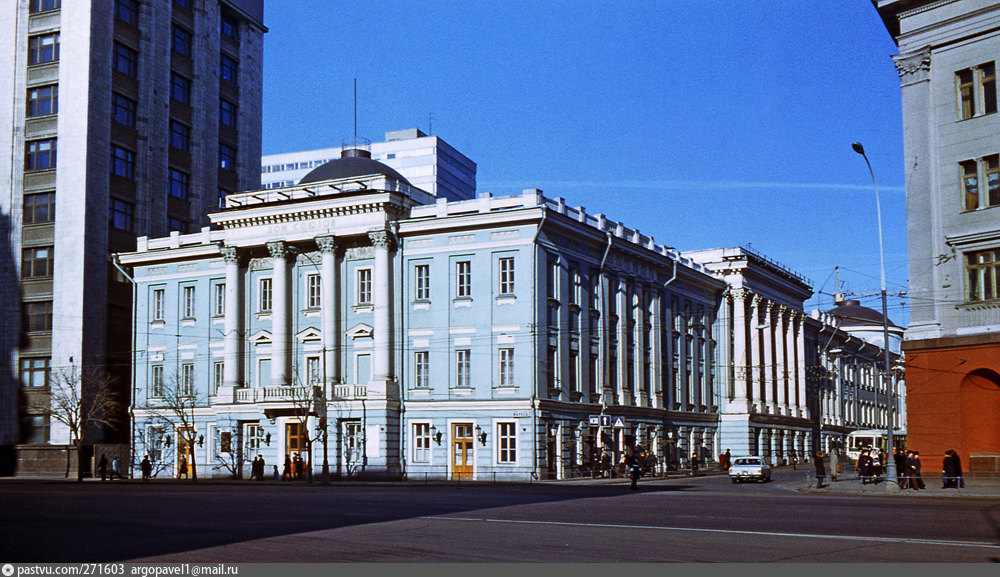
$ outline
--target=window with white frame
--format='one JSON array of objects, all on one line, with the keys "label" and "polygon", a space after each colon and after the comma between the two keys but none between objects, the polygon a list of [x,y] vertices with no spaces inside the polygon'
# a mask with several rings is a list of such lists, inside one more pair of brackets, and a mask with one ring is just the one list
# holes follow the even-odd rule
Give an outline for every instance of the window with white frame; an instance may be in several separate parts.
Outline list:
[{"label": "window with white frame", "polygon": [[514,377],[514,348],[501,348],[499,351],[499,387],[511,387],[515,386]]},{"label": "window with white frame", "polygon": [[354,466],[362,459],[362,449],[364,441],[364,435],[361,422],[357,420],[342,421],[343,456],[349,468]]},{"label": "window with white frame", "polygon": [[194,364],[190,363],[186,363],[181,366],[182,371],[181,378],[181,394],[184,396],[194,396]]},{"label": "window with white frame", "polygon": [[414,281],[415,291],[414,296],[415,300],[430,300],[430,266],[427,264],[419,264],[414,266]]},{"label": "window with white frame", "polygon": [[321,383],[321,373],[320,356],[310,356],[306,358],[306,370],[307,384],[311,386],[318,385]]},{"label": "window with white frame", "polygon": [[154,289],[152,292],[152,304],[151,308],[152,316],[151,321],[164,321],[165,299],[165,289]]},{"label": "window with white frame", "polygon": [[468,349],[456,349],[456,387],[461,388],[471,388],[471,351]]},{"label": "window with white frame", "polygon": [[151,369],[151,379],[150,396],[159,398],[163,396],[163,365],[153,365]]},{"label": "window with white frame", "polygon": [[224,361],[215,361],[213,364],[213,386],[212,393],[216,394],[220,387],[224,386]]},{"label": "window with white frame", "polygon": [[1000,206],[1000,155],[990,155],[977,160],[968,160],[959,163],[964,210],[969,211],[985,208]]},{"label": "window with white frame", "polygon": [[1000,248],[987,250],[970,252],[965,254],[966,260],[965,264],[967,276],[967,300],[971,302],[991,300],[1000,298]]},{"label": "window with white frame", "polygon": [[457,298],[471,298],[472,294],[471,287],[471,261],[456,261],[456,290],[455,294]]},{"label": "window with white frame", "polygon": [[216,283],[213,287],[214,294],[213,295],[213,314],[217,317],[225,316],[225,293],[226,285],[223,283]]},{"label": "window with white frame", "polygon": [[368,305],[372,303],[372,268],[359,268],[356,272],[356,305]]},{"label": "window with white frame", "polygon": [[263,278],[259,281],[258,304],[258,312],[270,312],[272,309],[272,278]]},{"label": "window with white frame", "polygon": [[430,388],[429,377],[429,351],[416,351],[414,354],[414,384],[415,388]]},{"label": "window with white frame", "polygon": [[263,428],[260,424],[252,423],[248,423],[244,425],[244,434],[247,457],[253,456],[253,454],[258,452],[264,445],[264,433]]},{"label": "window with white frame", "polygon": [[158,463],[163,457],[162,453],[163,449],[165,432],[162,426],[157,425],[155,426],[149,426],[146,431],[146,452],[149,458],[152,463]]},{"label": "window with white frame", "polygon": [[313,309],[320,308],[321,304],[321,278],[319,274],[309,274],[307,277],[307,308]]},{"label": "window with white frame", "polygon": [[505,464],[514,464],[517,460],[517,430],[515,422],[501,422],[497,424],[497,436],[498,462]]},{"label": "window with white frame", "polygon": [[959,118],[963,120],[983,115],[997,112],[997,93],[995,63],[991,61],[977,66],[956,71],[956,81]]},{"label": "window with white frame", "polygon": [[195,317],[196,306],[195,295],[195,286],[185,286],[183,289],[183,318],[190,319]]},{"label": "window with white frame", "polygon": [[414,463],[430,463],[431,459],[431,436],[429,423],[414,423],[413,428],[413,454],[412,458]]},{"label": "window with white frame", "polygon": [[514,279],[515,281],[514,257],[503,257],[498,259],[499,279],[499,294],[513,294],[515,291]]}]

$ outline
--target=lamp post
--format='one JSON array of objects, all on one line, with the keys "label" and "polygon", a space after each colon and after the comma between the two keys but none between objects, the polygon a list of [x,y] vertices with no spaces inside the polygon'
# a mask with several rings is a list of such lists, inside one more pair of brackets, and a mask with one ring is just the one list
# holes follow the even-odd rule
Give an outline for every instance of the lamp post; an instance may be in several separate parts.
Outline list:
[{"label": "lamp post", "polygon": [[852,146],[853,150],[864,158],[869,169],[874,187],[877,211],[880,258],[881,290],[881,298],[883,322],[883,334],[884,370],[886,386],[887,406],[887,436],[885,461],[887,480],[895,480],[897,476],[894,454],[894,442],[893,393],[891,380],[888,321],[883,238],[881,212],[877,184],[870,163],[860,142],[854,142]]},{"label": "lamp post", "polygon": [[[323,439],[323,458],[321,476],[321,484],[326,485],[330,485],[330,473],[328,457],[328,423],[326,414],[328,394],[327,359],[327,351],[326,332],[321,330],[322,366],[323,394],[323,413],[321,420]],[[293,246],[289,246],[289,250],[302,255],[316,270],[322,284],[323,280],[321,271],[310,255]],[[328,307],[332,304],[320,301],[321,316],[321,325],[325,324],[322,319],[325,319],[328,312]]]}]

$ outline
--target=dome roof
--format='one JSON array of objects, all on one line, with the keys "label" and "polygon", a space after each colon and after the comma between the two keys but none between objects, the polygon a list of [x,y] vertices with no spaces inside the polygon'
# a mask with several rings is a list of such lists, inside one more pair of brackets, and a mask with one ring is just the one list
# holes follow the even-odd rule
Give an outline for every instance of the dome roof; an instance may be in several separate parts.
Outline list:
[{"label": "dome roof", "polygon": [[[867,307],[861,306],[859,300],[845,300],[837,307],[828,311],[830,314],[841,319],[841,327],[852,327],[883,326],[883,315],[879,312],[873,309]],[[890,327],[895,327],[891,319],[887,322]]]},{"label": "dome roof", "polygon": [[395,179],[410,186],[409,181],[394,169],[371,158],[370,151],[359,149],[344,149],[340,158],[329,161],[313,169],[300,180],[298,184],[304,184],[329,180],[352,178],[373,175],[381,175]]}]

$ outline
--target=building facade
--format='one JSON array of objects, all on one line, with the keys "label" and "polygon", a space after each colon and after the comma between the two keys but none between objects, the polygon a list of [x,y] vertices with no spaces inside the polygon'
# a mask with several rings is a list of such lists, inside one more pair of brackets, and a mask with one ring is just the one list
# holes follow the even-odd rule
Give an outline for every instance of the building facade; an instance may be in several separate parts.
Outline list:
[{"label": "building facade", "polygon": [[1000,468],[1000,368],[1000,238],[1000,117],[997,113],[996,61],[1000,48],[1000,3],[984,0],[940,2],[909,0],[878,0],[873,2],[900,50],[895,58],[902,92],[906,177],[911,319],[905,335],[909,445],[931,456],[954,448],[974,474],[996,475]]},{"label": "building facade", "polygon": [[[126,399],[130,381],[130,286],[109,263],[109,253],[134,250],[136,237],[194,231],[208,224],[207,213],[218,209],[221,194],[258,187],[261,133],[262,0],[117,0],[113,2],[63,2],[59,0],[16,0],[0,16],[0,44],[7,46],[0,58],[6,71],[0,86],[0,132],[5,136],[0,155],[0,176],[10,189],[0,200],[10,261],[4,265],[4,336],[0,382],[0,443],[5,449],[4,470],[46,471],[48,449],[73,442],[67,429],[31,408],[45,403],[59,374],[91,368],[111,374]],[[127,426],[118,430],[90,431],[86,442],[128,442]]]},{"label": "building facade", "polygon": [[[476,197],[476,163],[437,136],[428,136],[417,128],[385,132],[385,142],[368,143],[364,146],[371,154],[372,158],[396,170],[414,186],[434,195],[455,200],[470,199]],[[342,150],[358,146],[356,142],[345,146],[265,155],[261,160],[261,189],[286,187],[294,185],[314,168],[340,157]]]}]

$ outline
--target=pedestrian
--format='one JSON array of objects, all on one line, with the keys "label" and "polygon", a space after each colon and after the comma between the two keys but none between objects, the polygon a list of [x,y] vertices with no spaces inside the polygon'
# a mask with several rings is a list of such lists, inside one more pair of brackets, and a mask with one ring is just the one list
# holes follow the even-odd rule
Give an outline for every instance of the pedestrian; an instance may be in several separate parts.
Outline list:
[{"label": "pedestrian", "polygon": [[692,477],[697,475],[698,465],[699,465],[698,458],[698,454],[697,449],[693,449],[691,453],[691,475]]},{"label": "pedestrian", "polygon": [[591,470],[592,478],[598,478],[601,474],[601,456],[600,452],[596,449],[592,450],[591,463]]},{"label": "pedestrian", "polygon": [[258,467],[258,472],[257,481],[263,481],[264,479],[266,464],[265,460],[262,455],[259,454],[257,458],[259,462]]},{"label": "pedestrian", "polygon": [[107,474],[108,462],[105,455],[101,453],[101,457],[98,464],[98,468],[100,473],[101,481],[105,481]]},{"label": "pedestrian", "polygon": [[651,477],[655,477],[657,475],[658,471],[657,472],[658,459],[654,453],[650,452],[647,455],[646,467]]},{"label": "pedestrian", "polygon": [[894,462],[896,466],[897,476],[896,483],[902,488],[909,483],[909,480],[905,474],[908,470],[907,459],[909,456],[909,452],[904,453],[899,446],[894,447],[893,456]]},{"label": "pedestrian", "polygon": [[860,454],[857,463],[858,474],[862,481],[862,484],[868,484],[871,480],[871,464],[872,460],[868,449],[863,449]]},{"label": "pedestrian", "polygon": [[277,465],[273,465],[273,480],[278,482],[279,478],[279,473]]},{"label": "pedestrian", "polygon": [[826,471],[823,459],[823,452],[818,450],[815,454],[815,462],[814,460],[817,482],[817,488],[821,488],[824,486],[824,482],[826,475]]},{"label": "pedestrian", "polygon": [[926,485],[922,479],[921,470],[921,463],[919,455],[919,451],[914,451],[913,456],[915,464],[915,477],[917,485],[917,489],[925,489]]},{"label": "pedestrian", "polygon": [[626,463],[631,479],[631,490],[637,490],[637,483],[641,474],[641,465],[639,456],[633,450],[626,459]]},{"label": "pedestrian", "polygon": [[601,464],[601,473],[602,477],[607,476],[609,479],[612,475],[612,460],[610,455],[607,450],[602,451]]},{"label": "pedestrian", "polygon": [[839,463],[839,459],[836,448],[833,448],[830,454],[830,473],[831,481],[834,482],[838,481],[838,476],[841,470]]},{"label": "pedestrian", "polygon": [[178,479],[182,478],[187,478],[188,474],[187,468],[188,470],[187,460],[185,456],[180,456],[178,463]]},{"label": "pedestrian", "polygon": [[958,475],[956,470],[955,463],[953,456],[954,451],[950,449],[945,452],[942,464],[942,488],[957,488]]},{"label": "pedestrian", "polygon": [[286,453],[286,457],[284,461],[281,478],[282,481],[292,481],[292,463],[291,456]]},{"label": "pedestrian", "polygon": [[912,450],[907,450],[903,456],[901,476],[902,474],[901,488],[918,490],[918,486],[916,480],[916,463],[914,459],[914,454]]},{"label": "pedestrian", "polygon": [[625,478],[627,474],[629,455],[624,452],[619,456],[618,467],[618,476]]},{"label": "pedestrian", "polygon": [[797,470],[798,458],[797,454],[793,449],[790,453],[793,470]]},{"label": "pedestrian", "polygon": [[731,466],[731,451],[727,448],[725,452],[720,459],[720,469],[723,471],[728,472]]},{"label": "pedestrian", "polygon": [[143,482],[148,482],[151,476],[151,471],[152,467],[148,455],[145,455],[143,459],[140,464]]},{"label": "pedestrian", "polygon": [[114,480],[116,477],[120,479],[123,478],[120,472],[119,467],[119,460],[117,456],[114,456],[112,460],[111,466],[111,470],[110,479]]}]

